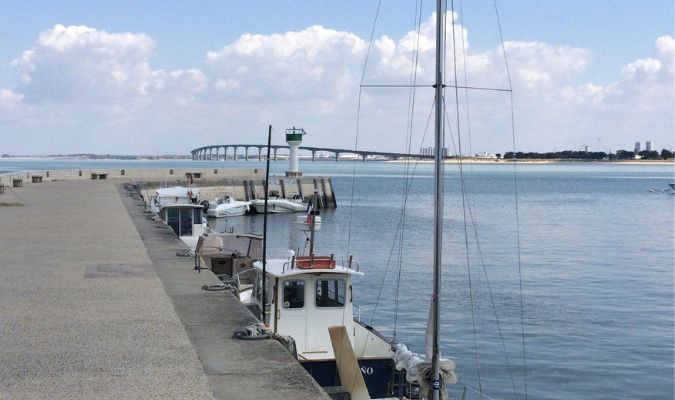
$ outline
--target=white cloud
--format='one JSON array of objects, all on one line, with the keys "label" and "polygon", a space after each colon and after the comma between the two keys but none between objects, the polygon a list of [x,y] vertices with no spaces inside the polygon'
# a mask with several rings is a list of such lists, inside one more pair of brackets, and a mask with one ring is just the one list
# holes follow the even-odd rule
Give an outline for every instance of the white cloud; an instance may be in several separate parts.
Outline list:
[{"label": "white cloud", "polygon": [[[17,152],[184,152],[204,144],[264,140],[265,126],[271,122],[281,131],[290,125],[303,126],[309,131],[311,144],[347,148],[353,145],[358,87],[368,43],[353,33],[313,26],[300,31],[268,35],[246,34],[222,48],[206,53],[203,65],[181,70],[167,70],[151,66],[155,41],[146,35],[135,33],[110,33],[89,27],[57,25],[39,35],[35,44],[11,63],[21,77],[11,89],[0,89],[0,118],[17,136],[51,132],[46,139],[25,142],[45,144],[43,149],[17,149]],[[615,81],[605,85],[579,81],[594,58],[590,50],[534,41],[505,43],[514,91],[519,141],[526,144],[524,150],[572,149],[601,135],[606,143],[633,143],[636,129],[654,131],[653,141],[672,136],[673,73],[675,41],[670,35],[656,39],[654,53],[616,70]],[[367,89],[363,92],[360,148],[402,151],[406,131],[408,91],[397,89]],[[510,145],[508,95],[491,93],[470,92],[474,150],[506,151]],[[385,36],[374,39],[366,75],[366,83],[396,84],[409,82],[414,49],[418,41],[413,31],[397,39]],[[462,85],[465,72],[469,85],[505,88],[508,84],[501,46],[486,50],[469,47],[469,32],[457,23],[456,34],[464,43],[457,46],[458,79]],[[434,67],[434,15],[420,26],[418,83],[431,84]],[[417,89],[418,126],[424,126],[433,94],[431,90]],[[447,55],[446,74],[452,79],[451,55]],[[128,140],[135,142],[134,148],[125,147]]]},{"label": "white cloud", "polygon": [[154,42],[147,35],[127,33],[109,33],[84,26],[68,26],[58,25],[40,34],[34,47],[23,52],[20,58],[13,61],[13,65],[22,72],[22,83],[18,89],[25,93],[27,102],[36,102],[49,100],[60,101],[68,101],[87,98],[117,98],[144,93],[152,75],[148,63],[148,59],[154,47]]},{"label": "white cloud", "polygon": [[255,99],[271,99],[275,101],[311,101],[316,99],[343,98],[348,84],[353,88],[354,82],[351,77],[366,50],[366,43],[354,34],[324,28],[320,26],[313,26],[298,32],[290,32],[265,36],[247,34],[218,51],[208,52],[206,59],[206,72],[215,83],[215,90],[227,92],[231,97]]},{"label": "white cloud", "polygon": [[19,93],[14,93],[13,91],[6,89],[0,89],[0,108],[3,108],[7,110],[12,110],[16,109],[21,105],[24,95]]}]

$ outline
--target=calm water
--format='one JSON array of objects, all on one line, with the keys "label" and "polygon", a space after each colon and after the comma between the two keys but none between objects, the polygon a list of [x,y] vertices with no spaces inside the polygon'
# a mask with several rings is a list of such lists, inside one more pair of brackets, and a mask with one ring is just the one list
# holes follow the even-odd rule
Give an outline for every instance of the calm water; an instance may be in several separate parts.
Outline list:
[{"label": "calm water", "polygon": [[[512,166],[465,166],[465,179],[468,229],[466,236],[457,168],[447,166],[444,246],[442,352],[456,361],[460,383],[478,389],[479,381],[486,394],[503,399],[523,398],[523,329],[528,398],[534,399],[673,399],[674,331],[674,196],[647,191],[650,187],[662,189],[675,180],[673,166],[567,165],[524,165],[518,167],[519,222],[517,226]],[[320,162],[300,164],[305,173],[332,175],[339,207],[323,213],[324,225],[317,234],[316,253],[354,254],[366,276],[355,282],[355,301],[361,308],[361,318],[384,331],[422,353],[431,282],[432,172],[429,165],[419,166],[408,197],[402,244],[399,231],[404,174],[404,165],[383,163]],[[159,162],[1,161],[0,170],[76,168],[212,167],[216,162],[171,161]],[[271,255],[283,256],[288,248],[303,249],[306,236],[292,227],[294,216],[276,215],[269,219]],[[262,232],[261,216],[219,220],[216,228],[248,232]],[[523,326],[521,320],[517,227],[520,231]],[[260,162],[217,163],[237,167],[262,167]],[[274,171],[284,171],[286,163],[273,163]],[[451,386],[452,396],[459,396],[459,386]],[[353,167],[355,171],[353,203],[351,199]]]}]

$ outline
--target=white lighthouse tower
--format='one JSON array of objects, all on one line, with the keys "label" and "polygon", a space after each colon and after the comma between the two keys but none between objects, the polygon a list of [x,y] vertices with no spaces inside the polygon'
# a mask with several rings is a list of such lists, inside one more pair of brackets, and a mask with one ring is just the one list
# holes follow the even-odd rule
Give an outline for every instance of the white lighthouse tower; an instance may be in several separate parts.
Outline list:
[{"label": "white lighthouse tower", "polygon": [[293,127],[285,131],[286,138],[286,142],[290,148],[289,167],[289,171],[286,172],[286,176],[291,177],[298,177],[302,176],[302,172],[299,171],[298,162],[298,148],[302,141],[302,137],[307,133],[301,128],[297,128]]}]

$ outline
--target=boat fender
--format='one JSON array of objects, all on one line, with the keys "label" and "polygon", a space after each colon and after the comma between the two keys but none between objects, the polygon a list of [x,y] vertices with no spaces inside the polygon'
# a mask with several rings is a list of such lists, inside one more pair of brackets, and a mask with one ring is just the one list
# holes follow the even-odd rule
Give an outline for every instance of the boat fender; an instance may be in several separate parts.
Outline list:
[{"label": "boat fender", "polygon": [[233,335],[233,339],[246,340],[262,340],[272,338],[272,333],[261,324],[254,324],[245,328],[234,331]]},{"label": "boat fender", "polygon": [[200,204],[201,204],[204,210],[204,212],[208,211],[209,207],[209,202],[207,200],[203,200]]},{"label": "boat fender", "polygon": [[285,347],[293,356],[293,357],[297,359],[297,349],[294,338],[293,337],[286,335],[280,335],[276,334],[272,336]]}]

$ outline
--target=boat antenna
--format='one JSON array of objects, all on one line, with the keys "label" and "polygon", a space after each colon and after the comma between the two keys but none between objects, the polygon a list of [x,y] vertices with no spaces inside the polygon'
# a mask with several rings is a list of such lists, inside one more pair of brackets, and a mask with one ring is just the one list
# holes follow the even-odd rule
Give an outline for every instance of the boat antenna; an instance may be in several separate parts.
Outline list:
[{"label": "boat antenna", "polygon": [[433,274],[432,309],[432,372],[431,399],[439,400],[441,391],[439,334],[441,267],[441,252],[443,228],[444,185],[443,162],[443,139],[442,135],[443,123],[443,70],[442,66],[444,45],[444,0],[437,0],[436,21],[436,49],[435,92],[435,123],[434,194],[434,239],[433,243],[434,251]]},{"label": "boat antenna", "polygon": [[314,252],[315,228],[315,222],[316,215],[315,211],[317,207],[318,203],[318,193],[316,190],[311,198],[310,206],[310,210],[308,214],[308,219],[310,230],[310,243],[309,256],[313,258]]},{"label": "boat antenna", "polygon": [[270,123],[268,133],[266,169],[265,181],[264,188],[264,206],[263,229],[263,243],[262,266],[262,296],[261,315],[263,324],[265,324],[266,318],[266,264],[267,242],[268,199],[269,189],[270,152],[271,144],[272,125]]}]

